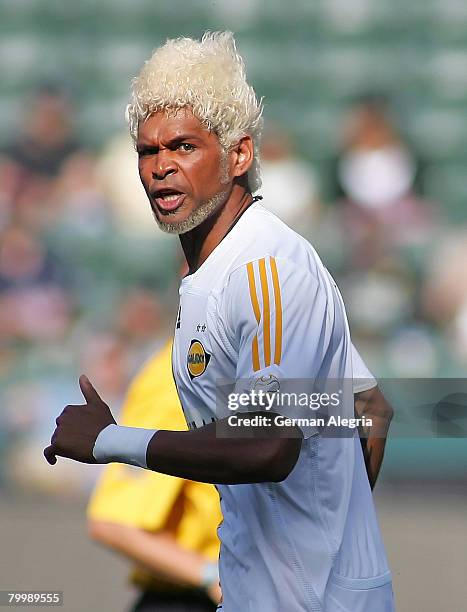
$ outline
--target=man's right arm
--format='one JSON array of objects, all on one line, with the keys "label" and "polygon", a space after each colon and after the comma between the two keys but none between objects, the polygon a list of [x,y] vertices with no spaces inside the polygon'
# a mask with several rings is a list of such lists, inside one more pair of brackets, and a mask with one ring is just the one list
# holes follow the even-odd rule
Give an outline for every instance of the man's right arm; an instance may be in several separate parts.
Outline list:
[{"label": "man's right arm", "polygon": [[223,422],[211,423],[191,431],[171,431],[117,426],[109,407],[102,399],[87,378],[82,376],[79,383],[87,404],[67,406],[56,421],[57,426],[49,445],[43,453],[50,464],[55,464],[58,456],[66,457],[85,463],[106,463],[115,462],[141,466],[157,472],[190,480],[216,484],[239,484],[263,482],[278,482],[286,478],[297,461],[301,446],[300,434],[295,426],[288,427],[289,435],[280,427],[263,427],[256,430],[257,437],[251,439],[249,427],[237,427],[235,437],[217,437],[217,426]]}]

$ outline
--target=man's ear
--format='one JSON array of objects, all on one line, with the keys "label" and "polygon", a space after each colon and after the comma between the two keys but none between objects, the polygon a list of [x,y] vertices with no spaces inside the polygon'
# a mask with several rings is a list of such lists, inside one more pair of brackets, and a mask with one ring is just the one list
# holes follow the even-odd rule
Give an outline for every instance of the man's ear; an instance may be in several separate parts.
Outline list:
[{"label": "man's ear", "polygon": [[247,135],[240,139],[238,143],[232,148],[233,167],[232,172],[233,176],[241,176],[248,172],[252,164],[254,155],[254,148],[251,136]]}]

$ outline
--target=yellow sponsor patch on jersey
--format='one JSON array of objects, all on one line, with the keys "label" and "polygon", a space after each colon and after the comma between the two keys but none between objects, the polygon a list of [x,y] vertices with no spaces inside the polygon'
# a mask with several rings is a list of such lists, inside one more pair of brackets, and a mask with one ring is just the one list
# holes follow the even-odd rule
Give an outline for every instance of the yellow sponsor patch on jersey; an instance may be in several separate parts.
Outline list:
[{"label": "yellow sponsor patch on jersey", "polygon": [[187,368],[191,379],[201,376],[205,371],[209,362],[211,355],[207,353],[203,345],[199,340],[193,339],[190,345],[187,356]]}]

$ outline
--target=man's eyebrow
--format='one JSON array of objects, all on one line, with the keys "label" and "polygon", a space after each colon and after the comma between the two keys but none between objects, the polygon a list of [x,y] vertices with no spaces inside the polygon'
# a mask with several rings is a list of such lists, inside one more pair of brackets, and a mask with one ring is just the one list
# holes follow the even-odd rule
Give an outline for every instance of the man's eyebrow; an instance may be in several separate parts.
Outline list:
[{"label": "man's eyebrow", "polygon": [[[203,140],[200,137],[188,132],[186,133],[177,135],[173,137],[166,141],[166,145],[171,146],[186,141],[199,141]],[[159,148],[159,144],[155,143],[149,139],[141,139],[137,144],[137,149],[144,148]]]},{"label": "man's eyebrow", "polygon": [[177,135],[167,141],[167,144],[171,145],[186,141],[188,140],[193,141],[200,141],[201,139],[197,136],[188,132],[183,134]]}]

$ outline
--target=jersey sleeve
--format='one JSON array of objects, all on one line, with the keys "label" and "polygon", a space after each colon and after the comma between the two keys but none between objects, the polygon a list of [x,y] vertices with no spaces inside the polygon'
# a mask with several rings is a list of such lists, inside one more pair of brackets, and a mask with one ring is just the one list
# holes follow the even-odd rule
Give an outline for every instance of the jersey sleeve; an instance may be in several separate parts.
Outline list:
[{"label": "jersey sleeve", "polygon": [[[323,372],[323,364],[331,335],[333,304],[329,304],[330,298],[318,280],[309,270],[297,268],[287,259],[268,256],[248,263],[232,273],[224,293],[223,312],[221,317],[225,322],[227,335],[236,359],[236,382],[235,389],[238,393],[247,392],[262,385],[266,387],[266,391],[294,390],[301,394],[306,391],[304,387],[297,388],[297,380],[313,383]],[[296,416],[286,406],[272,407],[271,411],[288,416]],[[315,428],[299,425],[306,438],[316,433]],[[314,416],[304,408],[300,413]]]},{"label": "jersey sleeve", "polygon": [[353,381],[353,390],[354,394],[369,390],[377,386],[377,381],[365,363],[355,346],[352,343],[352,359]]}]

